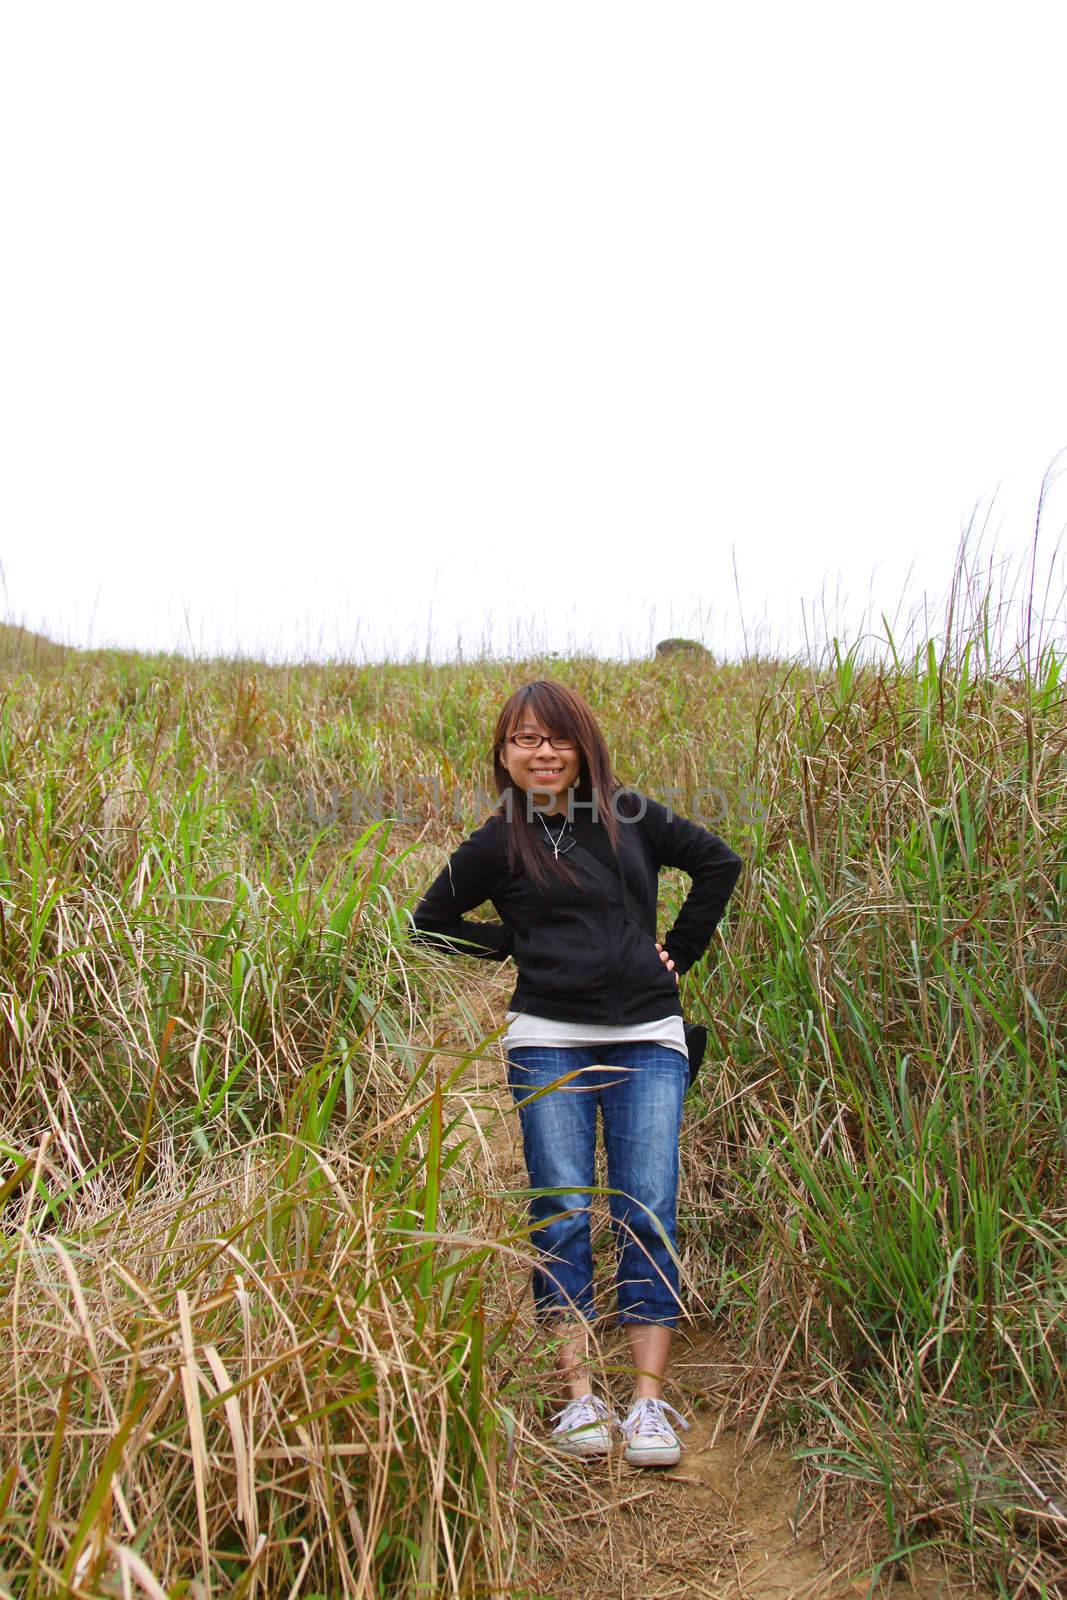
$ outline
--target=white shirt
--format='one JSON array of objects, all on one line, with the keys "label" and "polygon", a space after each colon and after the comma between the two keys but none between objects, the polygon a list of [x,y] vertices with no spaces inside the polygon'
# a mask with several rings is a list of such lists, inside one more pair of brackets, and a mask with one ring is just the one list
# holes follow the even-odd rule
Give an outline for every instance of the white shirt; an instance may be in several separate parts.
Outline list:
[{"label": "white shirt", "polygon": [[505,1050],[518,1046],[545,1046],[554,1048],[627,1042],[661,1044],[678,1051],[688,1060],[682,1016],[672,1015],[660,1020],[624,1025],[605,1025],[576,1023],[508,1011],[504,1018],[510,1025],[502,1040]]}]

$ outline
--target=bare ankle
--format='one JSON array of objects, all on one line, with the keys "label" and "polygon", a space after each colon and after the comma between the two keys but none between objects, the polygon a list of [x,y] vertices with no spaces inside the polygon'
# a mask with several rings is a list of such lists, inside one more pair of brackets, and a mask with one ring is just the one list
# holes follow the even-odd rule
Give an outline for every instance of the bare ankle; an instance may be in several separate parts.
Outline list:
[{"label": "bare ankle", "polygon": [[555,1368],[559,1380],[569,1399],[577,1399],[591,1393],[592,1389],[590,1374],[585,1364],[588,1354],[588,1343],[581,1330],[576,1330],[576,1336],[562,1343],[556,1353]]},{"label": "bare ankle", "polygon": [[569,1366],[567,1367],[557,1367],[557,1377],[568,1398],[573,1399],[580,1398],[592,1392],[592,1385],[590,1375],[585,1369],[580,1367]]}]

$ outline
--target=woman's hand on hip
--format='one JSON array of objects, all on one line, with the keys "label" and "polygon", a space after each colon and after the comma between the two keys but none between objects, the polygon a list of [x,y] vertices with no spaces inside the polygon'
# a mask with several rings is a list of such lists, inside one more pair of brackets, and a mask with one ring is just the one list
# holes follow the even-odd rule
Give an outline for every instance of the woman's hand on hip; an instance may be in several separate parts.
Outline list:
[{"label": "woman's hand on hip", "polygon": [[675,964],[668,952],[659,941],[655,941],[657,950],[659,951],[661,961],[664,962],[668,970],[674,972],[676,984],[679,982],[679,976],[675,969]]}]

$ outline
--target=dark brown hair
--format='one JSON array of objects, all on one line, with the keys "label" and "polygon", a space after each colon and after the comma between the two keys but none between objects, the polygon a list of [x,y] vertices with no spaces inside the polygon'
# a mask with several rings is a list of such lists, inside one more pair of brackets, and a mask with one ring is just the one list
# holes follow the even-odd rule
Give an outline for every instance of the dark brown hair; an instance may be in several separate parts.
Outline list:
[{"label": "dark brown hair", "polygon": [[[581,882],[562,856],[557,860],[548,854],[535,832],[542,827],[536,815],[527,817],[526,792],[515,783],[500,757],[508,735],[519,727],[528,711],[532,713],[550,735],[571,738],[579,756],[579,773],[574,788],[574,800],[588,803],[596,791],[597,817],[603,820],[614,853],[618,851],[618,822],[610,802],[615,792],[624,786],[614,773],[607,744],[592,711],[585,699],[576,691],[557,681],[537,678],[515,690],[501,710],[494,729],[491,756],[496,791],[504,798],[494,814],[500,816],[506,828],[508,867],[521,864],[539,885],[544,884],[547,868],[574,885]],[[577,814],[592,815],[587,805]]]}]

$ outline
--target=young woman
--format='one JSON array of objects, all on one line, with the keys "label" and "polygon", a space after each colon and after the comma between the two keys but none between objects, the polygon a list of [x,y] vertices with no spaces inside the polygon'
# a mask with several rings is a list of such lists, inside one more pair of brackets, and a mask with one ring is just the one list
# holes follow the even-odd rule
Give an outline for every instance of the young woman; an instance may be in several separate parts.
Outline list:
[{"label": "young woman", "polygon": [[[415,938],[465,955],[514,961],[519,975],[507,1015],[508,1083],[517,1105],[531,1190],[530,1211],[538,1263],[532,1275],[536,1316],[561,1335],[556,1364],[570,1401],[557,1416],[553,1442],[573,1456],[601,1456],[611,1451],[613,1414],[593,1391],[588,1366],[588,1327],[594,1315],[588,1193],[594,1185],[597,1107],[602,1118],[616,1259],[617,1317],[627,1330],[634,1373],[633,1404],[621,1423],[627,1461],[635,1465],[674,1465],[681,1448],[668,1414],[688,1426],[663,1397],[663,1382],[680,1305],[675,1257],[679,1134],[689,1067],[677,981],[704,954],[744,864],[718,836],[619,781],[593,711],[579,693],[554,680],[534,680],[512,693],[498,716],[490,752],[500,805],[454,852],[414,911]],[[693,880],[680,914],[661,942],[656,938],[657,874],[661,866],[682,868]],[[489,900],[501,922],[473,922],[464,914]]]}]

